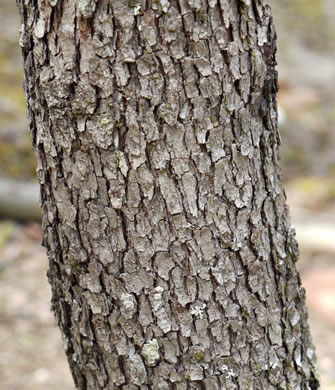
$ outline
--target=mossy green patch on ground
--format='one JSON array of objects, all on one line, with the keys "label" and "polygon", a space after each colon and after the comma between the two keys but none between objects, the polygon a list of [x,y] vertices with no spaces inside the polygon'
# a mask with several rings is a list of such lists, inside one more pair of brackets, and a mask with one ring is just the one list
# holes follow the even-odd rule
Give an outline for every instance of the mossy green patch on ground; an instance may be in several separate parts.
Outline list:
[{"label": "mossy green patch on ground", "polygon": [[7,107],[0,107],[0,114],[11,113],[14,118],[19,114],[25,114],[26,107],[23,89],[23,71],[21,67],[15,66],[13,64],[7,56],[3,54],[0,54],[0,101],[5,101]]},{"label": "mossy green patch on ground", "polygon": [[15,224],[13,221],[7,220],[0,223],[0,250],[4,248],[5,247],[12,236],[15,230]]},{"label": "mossy green patch on ground", "polygon": [[29,144],[25,145],[18,146],[12,143],[8,142],[0,142],[0,171],[2,176],[12,177],[20,179],[35,178],[36,176],[36,159],[34,154]]},{"label": "mossy green patch on ground", "polygon": [[335,177],[333,176],[325,177],[309,176],[307,177],[303,177],[297,178],[287,183],[286,187],[295,193],[300,194],[301,200],[302,204],[305,198],[307,202],[315,208],[319,209],[323,207],[327,207],[327,204],[331,203],[335,201]]},{"label": "mossy green patch on ground", "polygon": [[[278,14],[282,14],[281,21],[286,27],[286,40],[291,36],[298,37],[303,40],[305,44],[312,47],[326,50],[334,46],[332,41],[335,37],[335,26],[331,17],[327,11],[327,7],[324,0],[271,0],[270,3],[274,11],[274,15]],[[281,39],[283,39],[283,33],[284,29],[280,29],[281,35]]]},{"label": "mossy green patch on ground", "polygon": [[312,22],[319,23],[324,17],[323,1],[321,0],[291,0],[290,3],[293,11],[297,15],[301,15],[303,18],[307,19]]},{"label": "mossy green patch on ground", "polygon": [[23,90],[22,85],[18,87],[13,86],[13,84],[8,85],[0,79],[0,99],[4,99],[8,100],[11,104],[12,108],[12,111],[15,116],[17,116],[19,110],[22,114],[22,112],[26,113],[26,107],[24,94]]}]

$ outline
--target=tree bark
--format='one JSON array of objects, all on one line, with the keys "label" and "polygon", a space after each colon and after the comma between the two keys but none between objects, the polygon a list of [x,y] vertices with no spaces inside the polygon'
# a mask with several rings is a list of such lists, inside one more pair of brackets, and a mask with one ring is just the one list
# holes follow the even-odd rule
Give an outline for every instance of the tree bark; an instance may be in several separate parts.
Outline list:
[{"label": "tree bark", "polygon": [[43,215],[44,240],[50,263],[49,278],[53,293],[52,307],[63,336],[67,356],[77,389],[167,389],[267,389],[318,389],[318,382],[315,378],[314,353],[307,321],[304,292],[295,266],[298,250],[280,183],[276,97],[277,87],[275,32],[269,7],[264,0],[37,0],[18,0],[23,23],[21,38],[25,71],[25,87],[33,146],[37,153]]}]

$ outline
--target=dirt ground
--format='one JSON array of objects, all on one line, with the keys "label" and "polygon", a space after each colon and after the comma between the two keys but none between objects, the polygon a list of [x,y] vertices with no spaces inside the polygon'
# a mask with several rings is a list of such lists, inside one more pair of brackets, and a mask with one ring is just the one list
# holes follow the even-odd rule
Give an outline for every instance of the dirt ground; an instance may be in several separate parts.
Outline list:
[{"label": "dirt ground", "polygon": [[0,225],[0,230],[7,230],[8,244],[0,250],[0,343],[1,347],[0,358],[0,388],[6,390],[40,390],[44,389],[57,390],[69,390],[74,388],[65,357],[59,331],[56,326],[53,316],[50,311],[50,303],[51,295],[46,276],[47,260],[45,252],[41,245],[41,233],[39,225],[35,224],[20,225],[9,221],[3,221]]}]

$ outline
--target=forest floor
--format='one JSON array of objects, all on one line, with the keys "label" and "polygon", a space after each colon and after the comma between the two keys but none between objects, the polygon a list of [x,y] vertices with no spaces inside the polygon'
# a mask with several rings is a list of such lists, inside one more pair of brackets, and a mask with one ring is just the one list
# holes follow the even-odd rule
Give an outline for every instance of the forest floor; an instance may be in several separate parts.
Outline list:
[{"label": "forest floor", "polygon": [[[322,383],[321,390],[335,390],[335,286],[335,119],[334,109],[335,95],[335,33],[333,0],[270,0],[278,33],[278,66],[281,89],[278,96],[282,139],[282,167],[284,183],[301,250],[301,256],[298,266],[307,295],[312,334],[316,347],[318,362]],[[4,390],[73,390],[74,388],[65,357],[59,333],[50,310],[51,295],[46,276],[47,262],[45,251],[41,246],[41,227],[34,223],[21,224],[6,220],[0,220],[0,388]],[[30,180],[34,175],[35,162],[30,146],[22,87],[22,68],[20,51],[18,43],[19,20],[14,0],[2,0],[0,16],[0,175]]]}]

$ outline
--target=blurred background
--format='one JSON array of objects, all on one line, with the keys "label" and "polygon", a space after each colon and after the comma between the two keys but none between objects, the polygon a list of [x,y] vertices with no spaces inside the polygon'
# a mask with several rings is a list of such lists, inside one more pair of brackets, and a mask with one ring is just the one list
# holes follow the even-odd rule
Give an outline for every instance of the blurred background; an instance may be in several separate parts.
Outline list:
[{"label": "blurred background", "polygon": [[[281,87],[278,98],[280,110],[280,126],[282,138],[282,174],[293,221],[296,228],[301,252],[301,257],[298,265],[307,294],[311,328],[318,355],[318,364],[322,382],[321,390],[335,390],[335,327],[335,108],[335,13],[334,0],[270,0],[278,34],[278,68]],[[0,346],[0,387],[5,390],[70,390],[74,389],[63,351],[62,343],[50,310],[50,292],[46,277],[47,261],[44,249],[40,246],[41,236],[35,178],[35,159],[31,150],[22,85],[23,75],[20,49],[18,43],[19,19],[14,0],[1,0],[0,11]]]}]

